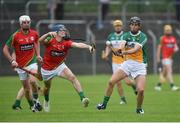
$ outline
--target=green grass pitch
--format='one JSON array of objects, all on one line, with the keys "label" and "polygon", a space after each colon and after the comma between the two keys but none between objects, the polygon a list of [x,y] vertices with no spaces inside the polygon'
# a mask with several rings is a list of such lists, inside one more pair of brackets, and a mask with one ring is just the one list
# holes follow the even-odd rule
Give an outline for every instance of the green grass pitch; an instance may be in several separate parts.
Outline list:
[{"label": "green grass pitch", "polygon": [[[95,76],[78,76],[78,78],[81,83],[86,96],[88,96],[90,100],[90,104],[88,108],[83,108],[78,95],[73,88],[71,83],[63,79],[58,78],[54,78],[52,85],[50,96],[51,110],[49,113],[42,112],[34,113],[30,111],[27,103],[24,97],[22,103],[23,110],[19,111],[15,111],[10,108],[14,102],[17,92],[20,87],[20,83],[18,77],[0,77],[0,121],[31,121],[35,122],[52,121],[63,121],[76,122],[80,121],[85,122],[90,122],[94,121],[99,122],[117,121],[122,122],[143,122],[164,121],[168,122],[175,121],[180,121],[180,91],[176,92],[171,91],[168,84],[166,83],[162,85],[163,91],[159,92],[154,91],[154,86],[157,80],[158,80],[157,76],[152,75],[148,75],[146,84],[145,93],[145,97],[143,107],[145,111],[145,115],[138,115],[135,113],[136,103],[136,98],[133,92],[131,87],[129,87],[123,83],[124,90],[128,104],[126,105],[119,105],[119,97],[116,88],[114,88],[113,94],[110,99],[107,109],[102,111],[99,111],[95,108],[98,103],[102,101],[106,86],[110,75],[99,75]],[[174,75],[174,79],[176,84],[180,87],[180,75]],[[43,96],[41,96],[39,101],[43,102]],[[39,84],[43,86],[42,82]]]}]

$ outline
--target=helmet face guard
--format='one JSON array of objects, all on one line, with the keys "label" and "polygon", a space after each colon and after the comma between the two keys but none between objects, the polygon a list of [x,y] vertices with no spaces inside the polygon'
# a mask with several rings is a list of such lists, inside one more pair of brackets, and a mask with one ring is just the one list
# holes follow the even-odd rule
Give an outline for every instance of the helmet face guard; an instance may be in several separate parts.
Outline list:
[{"label": "helmet face guard", "polygon": [[27,21],[29,25],[31,22],[31,20],[29,16],[27,15],[23,15],[19,17],[19,21],[20,25],[24,23],[25,21],[27,24]]},{"label": "helmet face guard", "polygon": [[29,29],[31,24],[31,20],[29,16],[27,15],[23,15],[19,17],[19,23],[22,29],[24,30],[28,30]]},{"label": "helmet face guard", "polygon": [[70,34],[66,27],[64,25],[60,24],[56,25],[52,28],[52,31],[56,31],[59,35],[60,34],[61,37],[65,40],[69,40],[70,38]]},{"label": "helmet face guard", "polygon": [[69,31],[65,28],[66,29],[61,29],[56,33],[61,33],[60,37],[61,36],[64,40],[69,40],[70,39],[70,35]]}]

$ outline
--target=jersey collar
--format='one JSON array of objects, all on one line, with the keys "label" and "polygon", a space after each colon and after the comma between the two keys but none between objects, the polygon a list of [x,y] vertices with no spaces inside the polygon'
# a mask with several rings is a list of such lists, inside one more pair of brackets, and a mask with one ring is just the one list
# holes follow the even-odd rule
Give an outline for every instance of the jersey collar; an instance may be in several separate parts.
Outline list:
[{"label": "jersey collar", "polygon": [[130,30],[130,35],[135,36],[139,35],[141,33],[140,29],[137,34],[132,34]]},{"label": "jersey collar", "polygon": [[119,36],[123,34],[123,32],[122,30],[119,34],[115,32],[115,35]]},{"label": "jersey collar", "polygon": [[22,29],[18,30],[24,35],[28,35],[30,33],[30,29],[29,28],[28,33],[24,33]]}]

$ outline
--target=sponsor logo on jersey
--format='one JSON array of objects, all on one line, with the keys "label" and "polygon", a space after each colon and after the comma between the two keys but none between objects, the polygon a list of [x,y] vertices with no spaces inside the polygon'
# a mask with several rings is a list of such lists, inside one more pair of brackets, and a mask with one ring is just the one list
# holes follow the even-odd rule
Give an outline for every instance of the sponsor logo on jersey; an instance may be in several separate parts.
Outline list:
[{"label": "sponsor logo on jersey", "polygon": [[20,45],[20,49],[21,51],[25,51],[30,50],[34,48],[34,44],[32,43],[30,44],[26,44]]},{"label": "sponsor logo on jersey", "polygon": [[174,43],[169,43],[165,45],[167,46],[165,47],[169,48],[173,48],[174,47]]},{"label": "sponsor logo on jersey", "polygon": [[64,56],[66,54],[64,52],[60,51],[51,50],[50,53],[51,56],[55,57]]}]

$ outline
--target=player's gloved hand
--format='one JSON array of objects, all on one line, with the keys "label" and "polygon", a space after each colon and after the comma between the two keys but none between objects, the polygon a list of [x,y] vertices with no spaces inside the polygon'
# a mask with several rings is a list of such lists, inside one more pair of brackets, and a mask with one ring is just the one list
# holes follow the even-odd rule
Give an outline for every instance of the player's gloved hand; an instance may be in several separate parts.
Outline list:
[{"label": "player's gloved hand", "polygon": [[43,63],[43,59],[40,55],[38,56],[37,57],[38,62],[41,66]]},{"label": "player's gloved hand", "polygon": [[101,58],[104,60],[109,60],[108,57],[109,56],[106,56],[104,49],[101,54]]},{"label": "player's gloved hand", "polygon": [[96,49],[95,44],[91,44],[89,47],[90,54],[91,52],[92,54],[95,50]]},{"label": "player's gloved hand", "polygon": [[120,49],[115,51],[114,50],[114,55],[118,56],[122,56],[123,54],[122,55],[122,50]]},{"label": "player's gloved hand", "polygon": [[18,67],[18,63],[14,60],[11,61],[11,66],[14,68]]}]

